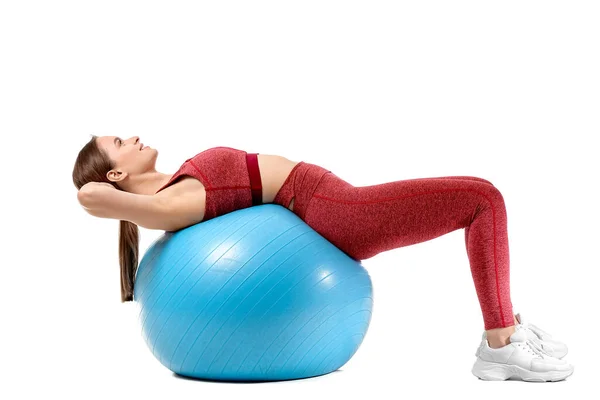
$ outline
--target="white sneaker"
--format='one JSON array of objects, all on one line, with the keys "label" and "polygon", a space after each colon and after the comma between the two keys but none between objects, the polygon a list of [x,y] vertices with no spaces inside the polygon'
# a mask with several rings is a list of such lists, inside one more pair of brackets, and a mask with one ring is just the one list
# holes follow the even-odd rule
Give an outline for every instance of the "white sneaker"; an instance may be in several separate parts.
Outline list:
[{"label": "white sneaker", "polygon": [[506,380],[512,378],[520,379],[526,381],[535,381],[539,382],[563,380],[573,373],[574,367],[566,361],[547,355],[540,347],[536,341],[528,338],[528,330],[519,324],[515,326],[515,332],[509,337],[510,343],[500,348],[491,348],[485,335],[476,353],[477,359],[472,369],[474,375],[483,380]]},{"label": "white sneaker", "polygon": [[515,316],[520,325],[522,325],[529,330],[528,337],[532,339],[536,339],[546,354],[561,359],[568,353],[567,345],[551,337],[553,336],[526,320],[518,312]]}]

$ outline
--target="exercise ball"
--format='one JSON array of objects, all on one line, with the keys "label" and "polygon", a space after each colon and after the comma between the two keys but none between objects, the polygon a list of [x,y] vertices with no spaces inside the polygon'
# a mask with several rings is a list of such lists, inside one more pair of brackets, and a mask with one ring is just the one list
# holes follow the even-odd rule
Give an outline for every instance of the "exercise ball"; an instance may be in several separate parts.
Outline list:
[{"label": "exercise ball", "polygon": [[237,381],[270,381],[303,378],[327,374],[343,366],[356,352],[364,338],[371,320],[373,301],[373,290],[370,276],[361,264],[333,245],[287,208],[274,204],[264,204],[234,211],[174,232],[166,232],[150,245],[139,264],[134,287],[134,301],[138,306],[142,337],[152,353],[162,365],[179,375],[214,380]]}]

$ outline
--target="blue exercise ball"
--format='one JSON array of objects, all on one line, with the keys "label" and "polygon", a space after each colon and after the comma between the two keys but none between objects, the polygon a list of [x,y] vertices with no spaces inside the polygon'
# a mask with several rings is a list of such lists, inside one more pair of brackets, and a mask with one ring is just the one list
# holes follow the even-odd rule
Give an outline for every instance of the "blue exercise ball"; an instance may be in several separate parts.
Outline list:
[{"label": "blue exercise ball", "polygon": [[361,264],[336,247],[289,210],[277,204],[267,204],[234,211],[174,232],[166,232],[147,249],[139,265],[134,288],[134,300],[138,306],[142,336],[154,356],[168,369],[180,375],[204,379],[234,381],[277,381],[318,376],[337,370],[355,354],[366,335],[372,315],[373,289],[370,276]]}]

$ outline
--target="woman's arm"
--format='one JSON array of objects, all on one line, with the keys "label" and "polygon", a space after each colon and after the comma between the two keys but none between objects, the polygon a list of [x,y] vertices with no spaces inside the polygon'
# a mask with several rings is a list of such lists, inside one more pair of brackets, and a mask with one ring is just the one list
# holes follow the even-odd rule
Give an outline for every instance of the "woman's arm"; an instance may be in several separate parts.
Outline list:
[{"label": "woman's arm", "polygon": [[80,189],[77,196],[80,203],[86,212],[94,216],[102,218],[109,218],[129,221],[139,226],[149,229],[165,230],[166,231],[177,230],[173,223],[174,221],[172,207],[166,203],[163,197],[158,196],[142,195],[119,190],[107,183],[94,182],[85,185]]}]

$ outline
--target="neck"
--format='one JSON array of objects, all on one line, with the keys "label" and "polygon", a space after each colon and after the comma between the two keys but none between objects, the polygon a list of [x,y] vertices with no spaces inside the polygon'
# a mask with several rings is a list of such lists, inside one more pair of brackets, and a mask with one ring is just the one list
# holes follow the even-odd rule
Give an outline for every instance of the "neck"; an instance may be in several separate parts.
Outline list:
[{"label": "neck", "polygon": [[133,177],[128,177],[127,182],[123,182],[122,189],[128,192],[133,193],[147,195],[153,195],[170,180],[173,174],[166,174],[156,171],[152,171]]}]

